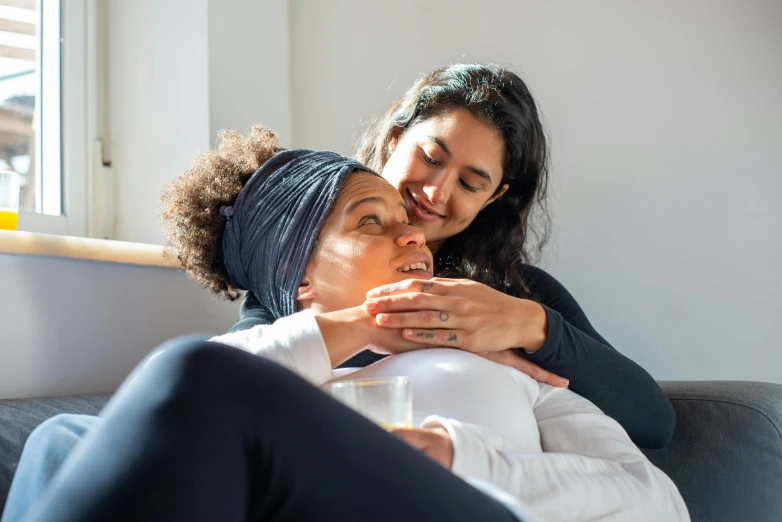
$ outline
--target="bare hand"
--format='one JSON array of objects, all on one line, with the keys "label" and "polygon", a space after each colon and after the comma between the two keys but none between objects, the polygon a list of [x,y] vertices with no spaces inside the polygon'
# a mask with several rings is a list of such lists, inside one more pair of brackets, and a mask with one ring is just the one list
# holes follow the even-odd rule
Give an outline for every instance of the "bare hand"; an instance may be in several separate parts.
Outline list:
[{"label": "bare hand", "polygon": [[401,334],[408,340],[429,346],[453,347],[476,353],[499,351],[510,348],[523,348],[531,352],[537,351],[545,343],[547,327],[546,313],[540,305],[529,300],[515,298],[474,281],[459,279],[434,278],[429,280],[411,279],[390,285],[379,287],[368,292],[364,307],[367,312],[375,316],[376,323],[383,328],[403,329]]},{"label": "bare hand", "polygon": [[543,369],[535,363],[527,360],[515,353],[511,349],[508,349],[497,352],[490,352],[483,354],[478,354],[483,357],[492,361],[515,369],[525,374],[538,381],[557,387],[566,388],[569,384],[569,380],[563,378],[553,373]]},{"label": "bare hand", "polygon": [[453,464],[454,452],[453,442],[448,431],[444,428],[401,429],[397,428],[388,430],[402,439],[413,447],[423,452],[442,466],[450,470]]}]

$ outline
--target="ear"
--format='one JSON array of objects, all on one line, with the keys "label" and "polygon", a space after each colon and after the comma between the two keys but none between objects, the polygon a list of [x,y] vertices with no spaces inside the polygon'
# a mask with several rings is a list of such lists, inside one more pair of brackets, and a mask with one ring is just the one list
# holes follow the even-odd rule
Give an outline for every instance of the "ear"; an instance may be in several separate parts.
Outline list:
[{"label": "ear", "polygon": [[402,132],[402,127],[396,126],[392,129],[391,136],[386,146],[389,150],[393,151],[396,147],[401,136]]},{"label": "ear", "polygon": [[305,275],[298,289],[297,296],[297,301],[301,309],[305,309],[310,307],[315,299],[316,293],[314,288],[305,272]]},{"label": "ear", "polygon": [[485,208],[506,193],[509,188],[509,184],[504,184],[499,192],[487,200],[487,201],[481,208],[481,210]]}]

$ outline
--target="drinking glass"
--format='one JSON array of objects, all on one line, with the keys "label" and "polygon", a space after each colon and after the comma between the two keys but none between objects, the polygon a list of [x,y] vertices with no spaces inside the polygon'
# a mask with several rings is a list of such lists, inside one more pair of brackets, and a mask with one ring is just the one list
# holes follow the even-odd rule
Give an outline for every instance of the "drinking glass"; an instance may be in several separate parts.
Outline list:
[{"label": "drinking glass", "polygon": [[0,229],[9,230],[16,230],[18,222],[20,184],[19,176],[16,172],[8,171],[0,171]]},{"label": "drinking glass", "polygon": [[0,229],[5,230],[16,230],[16,226],[19,218],[19,174],[11,171],[0,172]]},{"label": "drinking glass", "polygon": [[413,424],[412,378],[404,376],[399,376],[388,378],[372,378],[349,380],[330,383],[331,396],[360,413],[385,429],[400,428],[411,429]]}]

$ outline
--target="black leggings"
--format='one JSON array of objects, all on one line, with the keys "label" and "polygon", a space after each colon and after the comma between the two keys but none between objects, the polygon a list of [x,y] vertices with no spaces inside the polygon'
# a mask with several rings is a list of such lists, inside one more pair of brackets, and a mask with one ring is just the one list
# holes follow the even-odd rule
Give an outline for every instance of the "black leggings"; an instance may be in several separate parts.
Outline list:
[{"label": "black leggings", "polygon": [[421,453],[344,406],[293,373],[265,359],[216,343],[185,338],[171,341],[140,364],[103,411],[104,422],[97,431],[76,449],[30,514],[30,521],[222,521],[295,521],[382,522],[423,521],[518,522],[505,507],[452,474]]}]

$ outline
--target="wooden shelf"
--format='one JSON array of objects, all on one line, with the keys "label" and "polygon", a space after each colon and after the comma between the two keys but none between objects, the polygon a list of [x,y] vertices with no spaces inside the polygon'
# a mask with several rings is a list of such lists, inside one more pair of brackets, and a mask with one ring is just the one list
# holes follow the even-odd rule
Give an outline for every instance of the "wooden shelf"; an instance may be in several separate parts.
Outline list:
[{"label": "wooden shelf", "polygon": [[164,250],[163,246],[128,242],[33,233],[28,232],[0,230],[0,254],[10,254],[55,257],[98,261],[170,268],[179,268],[178,261],[164,257]]}]

